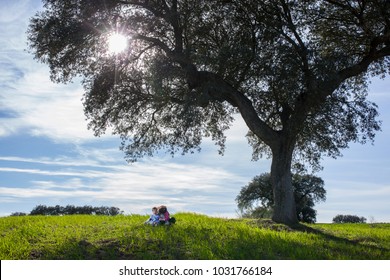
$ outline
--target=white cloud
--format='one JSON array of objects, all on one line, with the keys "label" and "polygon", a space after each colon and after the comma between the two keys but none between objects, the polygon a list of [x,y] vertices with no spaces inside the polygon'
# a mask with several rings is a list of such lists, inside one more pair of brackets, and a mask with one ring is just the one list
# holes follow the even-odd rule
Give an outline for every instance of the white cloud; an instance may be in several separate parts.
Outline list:
[{"label": "white cloud", "polygon": [[18,168],[0,167],[0,172],[10,172],[21,173],[37,175],[56,176],[73,176],[89,178],[96,178],[101,176],[100,172],[98,171],[76,172],[78,171],[52,171],[36,169]]},{"label": "white cloud", "polygon": [[[57,170],[41,169],[15,168],[5,167],[0,168],[0,172],[13,172],[44,176],[43,178],[53,178],[49,180],[42,179],[38,180],[34,179],[25,183],[29,186],[10,187],[4,185],[0,187],[0,197],[7,200],[11,199],[43,201],[60,201],[64,204],[74,204],[75,199],[84,203],[107,204],[117,206],[129,213],[145,213],[152,206],[158,204],[168,204],[173,211],[195,211],[200,209],[226,215],[235,215],[234,211],[229,214],[226,209],[231,209],[234,202],[234,195],[240,190],[236,187],[246,183],[247,178],[220,168],[213,168],[191,164],[179,164],[153,159],[125,166],[120,164],[100,165],[95,163],[91,166],[85,166],[87,170],[79,170],[77,165],[72,167],[67,161],[62,168],[56,159],[51,160],[54,164],[50,165],[50,159],[36,161],[40,164],[46,164],[52,169],[54,165]],[[6,160],[18,160],[29,163],[34,160],[15,157],[2,157]],[[56,179],[62,177],[60,181]]]},{"label": "white cloud", "polygon": [[83,158],[77,157],[79,158],[73,158],[66,156],[60,156],[52,158],[45,157],[37,158],[30,158],[11,156],[1,157],[0,155],[0,161],[14,162],[27,163],[41,164],[55,166],[75,166],[73,167],[82,166],[94,166],[96,167],[100,166],[97,161],[90,159]]},{"label": "white cloud", "polygon": [[34,72],[26,71],[21,79],[16,82],[13,89],[8,89],[3,96],[2,104],[5,109],[15,111],[16,117],[7,120],[13,122],[13,131],[5,123],[2,126],[3,131],[8,131],[8,134],[28,130],[33,136],[45,136],[58,142],[80,142],[88,140],[95,139],[93,133],[87,129],[87,123],[83,111],[81,100],[83,92],[81,86],[69,85],[58,85],[54,84],[49,80],[47,71],[37,66]]}]

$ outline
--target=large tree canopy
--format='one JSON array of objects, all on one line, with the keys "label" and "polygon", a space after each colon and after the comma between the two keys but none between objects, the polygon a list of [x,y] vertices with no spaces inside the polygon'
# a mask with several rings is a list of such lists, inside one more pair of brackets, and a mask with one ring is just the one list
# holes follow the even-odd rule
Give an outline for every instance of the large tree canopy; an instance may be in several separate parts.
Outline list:
[{"label": "large tree canopy", "polygon": [[[32,18],[28,33],[29,44],[37,59],[50,65],[52,81],[66,82],[77,76],[81,76],[85,87],[84,105],[90,128],[99,136],[109,128],[123,139],[122,148],[130,161],[163,149],[173,153],[180,152],[185,153],[199,150],[202,137],[211,137],[223,153],[225,141],[224,131],[232,124],[234,114],[239,113],[249,128],[248,139],[253,148],[255,158],[265,153],[272,157],[271,176],[275,203],[273,219],[278,222],[297,223],[291,179],[291,167],[294,162],[308,163],[316,169],[323,154],[335,157],[352,141],[364,143],[372,139],[379,128],[376,106],[367,100],[367,82],[370,75],[384,75],[389,71],[390,39],[390,3],[386,0],[295,1],[281,0],[256,1],[246,0],[71,0],[44,0],[45,9]],[[107,38],[111,32],[123,33],[129,39],[128,50],[116,55],[108,53]]]}]

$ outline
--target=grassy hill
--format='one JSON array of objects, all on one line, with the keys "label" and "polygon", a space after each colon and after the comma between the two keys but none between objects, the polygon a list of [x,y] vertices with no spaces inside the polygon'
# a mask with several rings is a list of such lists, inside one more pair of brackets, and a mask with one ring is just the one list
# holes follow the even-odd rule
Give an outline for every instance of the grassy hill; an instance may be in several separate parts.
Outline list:
[{"label": "grassy hill", "polygon": [[142,224],[149,217],[140,215],[122,216],[40,216],[6,217],[0,218],[0,259],[148,259],[289,259],[390,259],[390,224],[329,224],[301,225],[296,228],[291,228],[265,220],[231,219],[216,218],[190,213],[178,213],[174,215],[177,221],[176,225],[152,227]]}]

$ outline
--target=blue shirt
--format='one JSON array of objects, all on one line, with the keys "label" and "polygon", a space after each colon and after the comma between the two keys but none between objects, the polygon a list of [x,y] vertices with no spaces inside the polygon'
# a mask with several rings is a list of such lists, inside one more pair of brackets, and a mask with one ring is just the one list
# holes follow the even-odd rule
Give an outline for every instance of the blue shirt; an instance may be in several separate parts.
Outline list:
[{"label": "blue shirt", "polygon": [[152,214],[149,219],[148,221],[152,223],[158,223],[159,221],[159,215],[157,214]]}]

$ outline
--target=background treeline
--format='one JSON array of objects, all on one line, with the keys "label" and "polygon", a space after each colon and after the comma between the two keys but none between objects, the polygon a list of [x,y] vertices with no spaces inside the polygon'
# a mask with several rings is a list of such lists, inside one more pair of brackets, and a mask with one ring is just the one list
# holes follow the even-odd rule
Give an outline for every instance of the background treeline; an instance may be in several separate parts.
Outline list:
[{"label": "background treeline", "polygon": [[[64,207],[59,205],[54,206],[38,205],[29,213],[29,215],[50,215],[54,216],[61,215],[74,215],[78,214],[91,215],[104,215],[113,216],[123,214],[123,211],[116,207],[112,207],[105,206],[95,207],[87,205],[83,206],[68,205]],[[11,214],[11,216],[24,216],[28,214],[20,212],[16,212]]]}]

